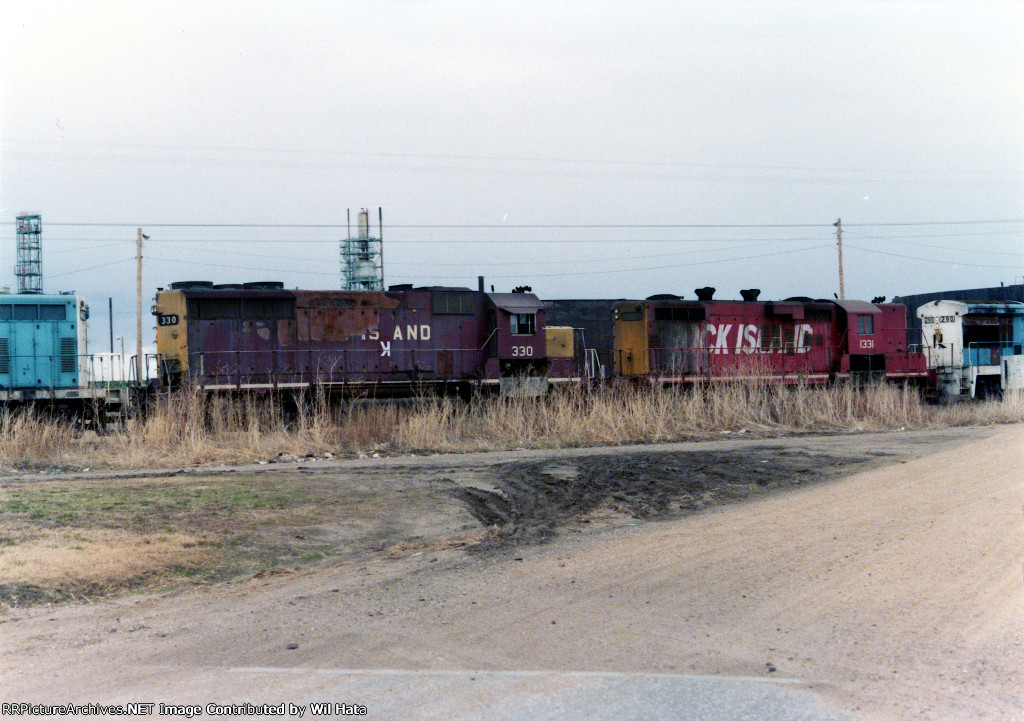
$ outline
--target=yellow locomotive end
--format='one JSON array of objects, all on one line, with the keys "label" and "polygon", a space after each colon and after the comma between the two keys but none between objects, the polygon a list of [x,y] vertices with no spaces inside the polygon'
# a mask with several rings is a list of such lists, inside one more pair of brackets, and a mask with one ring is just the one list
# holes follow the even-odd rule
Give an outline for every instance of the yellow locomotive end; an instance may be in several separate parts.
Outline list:
[{"label": "yellow locomotive end", "polygon": [[574,358],[575,354],[574,347],[574,328],[566,326],[545,326],[546,340],[546,352],[548,358]]},{"label": "yellow locomotive end", "polygon": [[156,319],[156,336],[160,373],[185,374],[188,368],[186,300],[182,290],[162,290],[157,292],[153,313]]}]

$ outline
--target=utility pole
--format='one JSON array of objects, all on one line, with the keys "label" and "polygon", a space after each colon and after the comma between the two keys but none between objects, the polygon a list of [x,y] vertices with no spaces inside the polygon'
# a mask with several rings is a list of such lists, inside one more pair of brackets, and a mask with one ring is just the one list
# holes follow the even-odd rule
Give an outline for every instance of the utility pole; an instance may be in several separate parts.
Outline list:
[{"label": "utility pole", "polygon": [[837,228],[838,254],[839,276],[839,299],[845,299],[844,275],[843,268],[842,226],[841,223],[841,218],[839,218],[836,223],[832,224]]},{"label": "utility pole", "polygon": [[142,380],[142,247],[143,235],[141,227],[137,229],[137,322],[136,355],[136,382],[141,384]]}]

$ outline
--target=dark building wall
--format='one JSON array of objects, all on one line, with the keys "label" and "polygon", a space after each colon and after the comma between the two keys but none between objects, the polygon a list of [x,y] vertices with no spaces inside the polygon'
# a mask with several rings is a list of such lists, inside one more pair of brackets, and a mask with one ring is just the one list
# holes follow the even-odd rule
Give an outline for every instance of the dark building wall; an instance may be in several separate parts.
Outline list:
[{"label": "dark building wall", "polygon": [[928,293],[894,297],[892,302],[904,304],[907,308],[908,329],[912,343],[921,343],[921,323],[917,316],[917,309],[924,304],[936,300],[978,301],[983,302],[1010,301],[1017,301],[1024,302],[1024,283],[1005,286],[959,290],[951,290]]},{"label": "dark building wall", "polygon": [[612,307],[616,300],[608,299],[569,299],[567,300],[545,300],[546,312],[546,324],[550,326],[569,326],[582,330],[585,347],[597,349],[600,362],[605,368],[606,377],[612,372],[613,327]]}]

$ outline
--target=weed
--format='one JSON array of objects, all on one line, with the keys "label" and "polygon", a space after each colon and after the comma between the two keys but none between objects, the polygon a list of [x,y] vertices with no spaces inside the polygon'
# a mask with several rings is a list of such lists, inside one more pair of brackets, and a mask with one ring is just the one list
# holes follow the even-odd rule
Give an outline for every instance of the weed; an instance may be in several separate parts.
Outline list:
[{"label": "weed", "polygon": [[[340,410],[316,400],[289,416],[275,398],[204,401],[198,394],[183,393],[160,402],[144,419],[135,419],[113,435],[100,439],[77,437],[64,423],[27,414],[0,414],[0,464],[20,468],[81,467],[134,468],[219,462],[239,462],[331,452],[337,455],[375,452],[454,452],[532,447],[570,447],[708,438],[719,433],[744,431],[767,435],[1024,422],[1024,398],[1018,393],[1001,401],[937,407],[923,403],[914,389],[889,386],[816,388],[741,382],[676,388],[611,385],[595,390],[569,389],[541,398],[480,398],[469,404],[444,398],[425,398],[403,405],[355,402]],[[19,604],[77,598],[152,584],[215,580],[316,562],[347,551],[330,529],[336,518],[376,519],[359,543],[387,541],[388,505],[398,499],[379,489],[335,486],[294,474],[286,484],[265,475],[105,481],[48,479],[44,484],[10,484],[0,490],[0,602]],[[401,503],[429,501],[404,492]]]},{"label": "weed", "polygon": [[[829,388],[771,385],[753,378],[729,383],[709,383],[683,388],[610,385],[597,389],[566,389],[542,398],[479,398],[469,404],[445,398],[424,398],[402,405],[355,400],[343,408],[330,407],[318,396],[291,414],[274,396],[208,400],[189,390],[156,402],[144,418],[132,419],[122,430],[100,440],[77,438],[68,424],[25,413],[0,415],[0,465],[23,468],[68,467],[134,468],[257,461],[280,456],[369,453],[377,450],[455,452],[531,447],[575,446],[697,439],[719,432],[745,430],[763,433],[876,430],[1016,422],[1024,421],[1024,400],[1016,393],[1001,401],[942,406],[924,404],[915,389],[888,385],[858,388],[848,385]],[[278,501],[264,496],[257,502],[273,508]],[[189,506],[189,499],[178,498],[181,509]],[[226,510],[240,503],[224,499]]]}]

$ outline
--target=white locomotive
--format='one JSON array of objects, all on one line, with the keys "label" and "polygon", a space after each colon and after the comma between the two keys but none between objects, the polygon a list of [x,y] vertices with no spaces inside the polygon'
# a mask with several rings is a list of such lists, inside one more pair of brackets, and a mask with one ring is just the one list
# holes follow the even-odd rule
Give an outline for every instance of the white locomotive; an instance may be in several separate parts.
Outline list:
[{"label": "white locomotive", "polygon": [[1024,302],[984,302],[936,300],[919,307],[917,312],[922,328],[922,345],[927,351],[929,366],[937,372],[939,398],[948,401],[998,397],[1007,391],[1024,389]]}]

